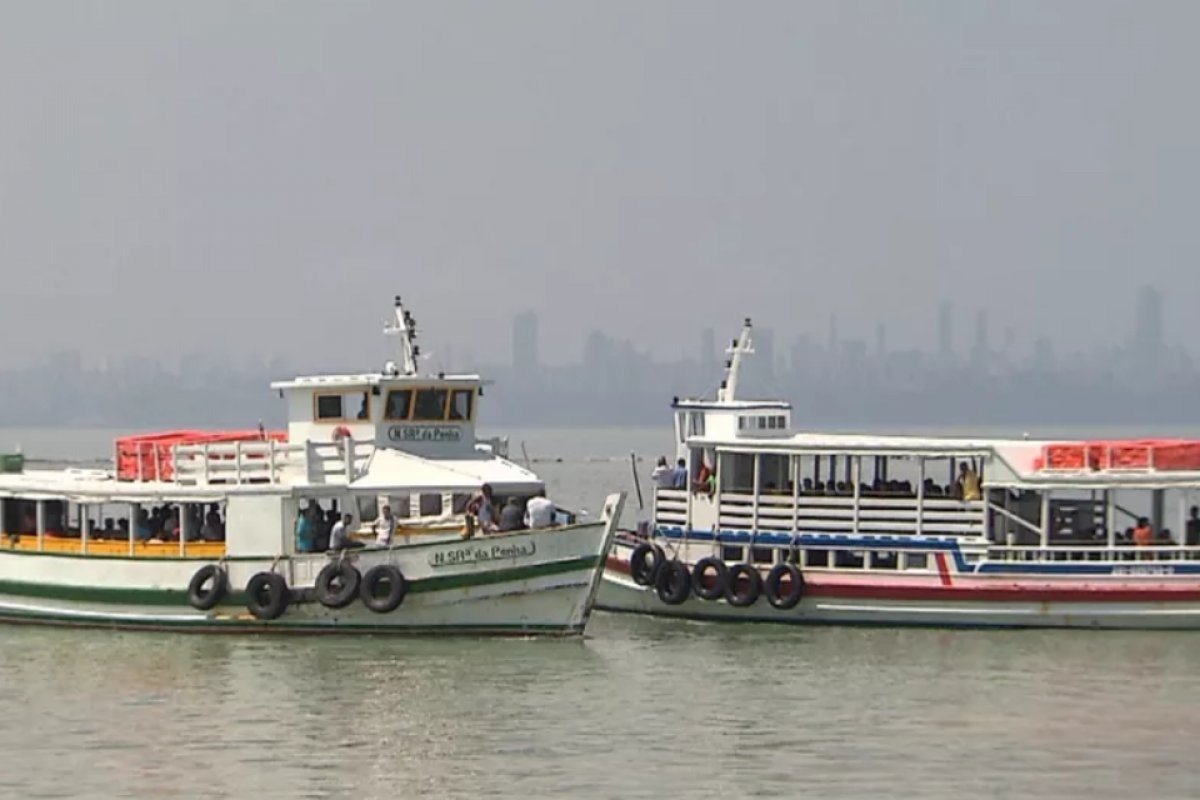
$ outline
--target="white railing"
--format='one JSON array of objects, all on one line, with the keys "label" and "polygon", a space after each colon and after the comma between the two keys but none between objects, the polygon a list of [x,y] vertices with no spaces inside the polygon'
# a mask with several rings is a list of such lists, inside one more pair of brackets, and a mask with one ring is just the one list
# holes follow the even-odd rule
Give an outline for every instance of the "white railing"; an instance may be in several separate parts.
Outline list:
[{"label": "white railing", "polygon": [[221,484],[278,483],[283,481],[288,471],[306,475],[309,481],[327,483],[349,483],[361,474],[374,448],[373,442],[356,442],[348,438],[341,443],[280,443],[272,440],[174,446],[172,450],[173,469],[171,479],[176,484],[194,485]]},{"label": "white railing", "polygon": [[1200,560],[1200,547],[1169,544],[1165,545],[1116,545],[1110,548],[1101,542],[1093,545],[1049,545],[1044,548],[1036,545],[990,545],[987,549],[987,558],[994,561],[1049,562],[1067,561],[1120,562],[1132,565],[1151,566],[1164,562],[1191,561]]},{"label": "white railing", "polygon": [[688,496],[685,489],[671,489],[656,487],[655,492],[655,518],[659,524],[684,526],[687,522]]}]

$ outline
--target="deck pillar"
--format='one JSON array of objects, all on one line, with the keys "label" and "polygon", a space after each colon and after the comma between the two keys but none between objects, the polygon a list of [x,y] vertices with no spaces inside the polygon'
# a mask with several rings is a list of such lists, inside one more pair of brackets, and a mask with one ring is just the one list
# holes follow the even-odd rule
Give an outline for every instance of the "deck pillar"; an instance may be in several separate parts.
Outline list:
[{"label": "deck pillar", "polygon": [[1156,537],[1160,535],[1164,527],[1165,519],[1165,492],[1161,489],[1156,489],[1152,491],[1152,504],[1151,509],[1152,521],[1152,529]]},{"label": "deck pillar", "polygon": [[853,487],[853,518],[852,529],[855,535],[859,535],[860,502],[861,500],[860,478],[861,468],[861,456],[847,456],[848,465],[849,479]]},{"label": "deck pillar", "polygon": [[128,530],[128,555],[133,556],[135,552],[135,540],[138,518],[140,510],[140,504],[136,503],[131,503],[130,508]]},{"label": "deck pillar", "polygon": [[1106,543],[1109,553],[1109,557],[1112,558],[1114,549],[1116,545],[1116,507],[1114,490],[1107,488],[1104,492],[1105,514]]},{"label": "deck pillar", "polygon": [[79,510],[80,518],[80,530],[81,554],[87,554],[90,534],[90,529],[89,508],[88,504],[82,503],[77,506]]},{"label": "deck pillar", "polygon": [[926,460],[923,456],[918,458],[918,480],[916,488],[916,535],[920,536],[923,535],[925,491],[926,469]]},{"label": "deck pillar", "polygon": [[46,514],[45,501],[40,499],[35,502],[36,527],[38,550],[43,552],[44,548],[46,527]]},{"label": "deck pillar", "polygon": [[178,504],[180,523],[178,531],[179,535],[179,553],[180,557],[186,556],[186,545],[190,532],[190,516],[191,504],[182,502]]},{"label": "deck pillar", "polygon": [[1050,491],[1044,488],[1042,492],[1041,503],[1040,520],[1041,526],[1040,547],[1044,550],[1048,547],[1050,536],[1050,529],[1052,522],[1050,512]]}]

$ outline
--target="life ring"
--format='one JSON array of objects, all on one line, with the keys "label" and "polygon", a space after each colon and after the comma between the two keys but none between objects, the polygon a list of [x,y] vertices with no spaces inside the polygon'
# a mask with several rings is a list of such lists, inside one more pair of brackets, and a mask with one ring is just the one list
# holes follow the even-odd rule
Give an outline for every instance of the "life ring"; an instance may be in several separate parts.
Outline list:
[{"label": "life ring", "polygon": [[[773,567],[764,582],[764,590],[769,603],[776,609],[787,610],[795,607],[800,601],[803,595],[805,587],[805,582],[802,574],[798,567],[791,563],[780,563]],[[781,593],[781,586],[785,575],[788,579],[788,587],[785,593]]]},{"label": "life ring", "polygon": [[246,587],[247,607],[251,614],[261,620],[274,620],[283,614],[289,603],[289,594],[287,584],[283,576],[272,572],[260,572],[251,577]]},{"label": "life ring", "polygon": [[676,559],[660,565],[655,578],[655,590],[660,600],[667,605],[678,605],[686,601],[691,591],[691,574],[685,565]]},{"label": "life ring", "polygon": [[200,568],[193,576],[188,587],[188,602],[194,609],[205,611],[210,610],[218,605],[224,598],[228,591],[228,580],[225,571],[219,566],[215,564],[209,564]]},{"label": "life ring", "polygon": [[[728,568],[722,560],[716,557],[707,557],[702,559],[694,565],[691,576],[693,591],[699,598],[710,601],[719,599],[725,594],[725,590],[728,583]],[[709,573],[713,573],[710,579]]]},{"label": "life ring", "polygon": [[[630,574],[635,583],[641,586],[653,586],[659,570],[665,560],[665,554],[661,547],[648,543],[643,543],[636,547],[630,557]],[[647,562],[647,557],[652,557],[653,561]]]},{"label": "life ring", "polygon": [[347,561],[340,560],[327,563],[318,574],[314,587],[316,599],[323,605],[332,609],[341,609],[352,603],[359,592],[362,577],[358,570]]},{"label": "life ring", "polygon": [[[405,598],[408,588],[408,583],[400,570],[394,566],[382,563],[371,568],[363,576],[360,588],[360,596],[367,608],[376,613],[388,613],[399,607]],[[381,586],[386,589],[386,593],[380,594]]]},{"label": "life ring", "polygon": [[[740,563],[729,568],[727,583],[725,589],[725,598],[729,605],[736,607],[749,607],[756,603],[762,591],[763,583],[761,575],[756,567],[750,564]],[[744,577],[745,587],[740,585]]]}]

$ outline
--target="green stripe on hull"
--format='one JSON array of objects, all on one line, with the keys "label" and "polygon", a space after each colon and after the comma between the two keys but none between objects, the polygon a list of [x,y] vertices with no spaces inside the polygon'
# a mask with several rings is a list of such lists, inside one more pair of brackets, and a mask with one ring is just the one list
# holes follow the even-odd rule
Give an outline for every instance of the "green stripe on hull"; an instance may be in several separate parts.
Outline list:
[{"label": "green stripe on hull", "polygon": [[[71,586],[0,580],[0,595],[74,602],[166,607],[188,606],[187,591],[178,589],[148,589],[121,587],[101,587]],[[594,556],[477,573],[466,573],[411,581],[409,593],[423,593],[489,585],[530,579],[597,567],[600,562],[599,556]],[[222,606],[245,606],[245,595],[241,592],[232,592]]]},{"label": "green stripe on hull", "polygon": [[499,624],[482,624],[419,626],[344,623],[320,624],[282,619],[270,622],[209,618],[136,620],[98,617],[88,618],[52,612],[22,612],[0,609],[0,623],[133,631],[165,631],[185,633],[260,634],[302,634],[455,635],[570,636],[583,634],[583,625]]}]

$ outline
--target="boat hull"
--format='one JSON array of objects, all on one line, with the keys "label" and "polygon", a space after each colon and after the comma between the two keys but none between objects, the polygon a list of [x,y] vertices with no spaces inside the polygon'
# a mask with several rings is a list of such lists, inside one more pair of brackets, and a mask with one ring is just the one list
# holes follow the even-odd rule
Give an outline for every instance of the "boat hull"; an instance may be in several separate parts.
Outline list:
[{"label": "boat hull", "polygon": [[[231,592],[217,608],[202,612],[188,605],[188,585],[197,570],[212,562],[195,559],[138,559],[0,551],[0,622],[187,632],[574,635],[582,634],[593,607],[604,559],[610,546],[622,498],[610,499],[611,516],[596,524],[399,546],[386,549],[366,548],[345,553],[301,555],[285,559],[245,558],[225,560]],[[403,601],[393,612],[375,613],[357,598],[340,610],[317,603],[313,589],[318,573],[332,558],[347,558],[361,574],[382,563],[398,567],[410,584]],[[260,620],[247,610],[243,588],[254,574],[273,570],[285,576],[291,597],[287,610],[275,620]]]},{"label": "boat hull", "polygon": [[797,605],[789,610],[774,608],[763,595],[750,607],[735,607],[723,599],[708,602],[693,594],[677,606],[662,602],[654,588],[638,585],[630,576],[629,557],[633,548],[619,544],[607,560],[596,608],[609,611],[699,620],[770,623],[995,628],[1050,628],[1200,630],[1200,575],[1190,574],[1129,576],[1063,575],[966,575],[945,573],[918,580],[903,576],[865,575],[855,576],[820,570],[805,571],[805,593]]}]

